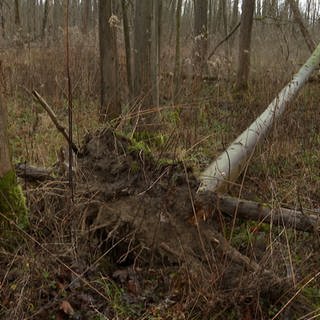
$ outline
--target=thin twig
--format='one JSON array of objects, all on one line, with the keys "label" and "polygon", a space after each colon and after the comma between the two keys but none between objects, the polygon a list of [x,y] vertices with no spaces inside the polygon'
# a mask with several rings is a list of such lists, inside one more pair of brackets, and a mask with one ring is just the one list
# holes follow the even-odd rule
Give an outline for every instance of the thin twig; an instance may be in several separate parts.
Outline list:
[{"label": "thin twig", "polygon": [[218,48],[234,34],[240,26],[241,25],[241,21],[240,20],[236,26],[235,24],[235,26],[226,37],[219,42],[212,51],[209,55],[207,59],[208,60],[212,57]]}]

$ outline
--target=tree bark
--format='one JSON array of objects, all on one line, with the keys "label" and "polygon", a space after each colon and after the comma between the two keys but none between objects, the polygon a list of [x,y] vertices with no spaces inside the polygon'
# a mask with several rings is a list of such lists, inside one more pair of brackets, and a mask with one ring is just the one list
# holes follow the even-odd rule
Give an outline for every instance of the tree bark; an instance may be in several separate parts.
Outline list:
[{"label": "tree bark", "polygon": [[101,88],[101,99],[100,112],[101,120],[112,120],[118,117],[121,113],[121,107],[119,93],[119,74],[116,35],[116,27],[117,21],[115,21],[116,17],[112,15],[112,0],[99,0],[99,36],[100,58]]},{"label": "tree bark", "polygon": [[125,43],[126,59],[127,82],[129,91],[129,96],[132,97],[133,93],[132,73],[131,64],[131,52],[130,33],[128,20],[127,5],[126,0],[121,0],[122,10],[123,19],[124,39]]},{"label": "tree bark", "polygon": [[3,4],[4,4],[1,0],[0,5],[0,17],[1,21],[0,26],[1,24],[1,30],[2,38],[4,39],[6,38],[6,34],[5,17],[4,8]]},{"label": "tree bark", "polygon": [[159,67],[160,59],[159,55],[160,51],[160,30],[159,26],[160,20],[160,4],[159,0],[153,0],[152,18],[151,29],[151,63],[152,91],[152,102],[155,107],[159,108]]},{"label": "tree bark", "polygon": [[19,1],[20,0],[15,0],[15,25],[19,27],[21,26],[20,12]]},{"label": "tree bark", "polygon": [[136,0],[135,5],[135,14],[134,23],[135,27],[134,34],[134,94],[136,98],[140,98],[142,103],[143,108],[150,106],[151,102],[151,40],[152,42],[151,33],[152,2],[151,0]]},{"label": "tree bark", "polygon": [[42,23],[41,36],[42,41],[45,38],[47,25],[49,10],[49,0],[46,0],[44,4],[44,10]]},{"label": "tree bark", "polygon": [[180,55],[180,36],[181,18],[182,4],[182,0],[178,0],[177,4],[176,13],[176,31],[175,52],[175,56],[174,77],[174,85],[173,102],[176,103],[177,97],[180,87],[181,64]]},{"label": "tree bark", "polygon": [[233,5],[232,14],[231,25],[231,29],[232,29],[237,25],[238,21],[239,9],[238,10],[239,0],[234,0]]},{"label": "tree bark", "polygon": [[82,6],[82,20],[83,24],[82,31],[83,29],[83,34],[87,35],[90,28],[91,28],[91,23],[90,25],[91,19],[91,11],[92,5],[91,0],[85,0]]},{"label": "tree bark", "polygon": [[201,76],[205,73],[207,65],[206,61],[207,55],[207,44],[208,46],[207,39],[208,35],[207,28],[207,22],[208,0],[194,0],[194,51],[193,55],[194,59],[195,72],[197,76]]},{"label": "tree bark", "polygon": [[251,43],[251,36],[253,21],[253,17],[255,2],[255,0],[244,0],[242,4],[242,11],[240,31],[239,46],[239,56],[237,78],[237,83],[238,89],[248,89],[248,82],[250,67]]},{"label": "tree bark", "polygon": [[218,196],[216,204],[216,208],[222,212],[233,216],[235,213],[238,219],[253,220],[259,222],[272,224],[277,226],[284,227],[293,228],[300,231],[311,232],[320,231],[318,229],[320,221],[320,214],[309,210],[298,211],[285,208],[272,208],[268,205],[246,200],[223,196]]}]

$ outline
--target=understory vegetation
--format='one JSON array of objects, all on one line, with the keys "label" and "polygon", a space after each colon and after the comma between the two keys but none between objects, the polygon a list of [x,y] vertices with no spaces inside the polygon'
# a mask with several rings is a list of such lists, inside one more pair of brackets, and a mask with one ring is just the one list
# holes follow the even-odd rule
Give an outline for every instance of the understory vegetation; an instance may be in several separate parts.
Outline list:
[{"label": "understory vegetation", "polygon": [[[222,46],[213,57],[211,75],[206,80],[185,76],[176,103],[172,102],[173,87],[172,66],[164,62],[161,66],[160,108],[148,108],[156,125],[150,131],[138,126],[139,101],[127,98],[127,90],[122,90],[122,115],[115,128],[99,121],[99,82],[98,53],[93,34],[91,40],[83,39],[74,29],[71,33],[70,62],[73,102],[74,141],[83,153],[76,166],[76,179],[72,201],[67,177],[57,171],[59,149],[67,147],[65,139],[57,130],[46,113],[32,96],[32,89],[39,91],[52,107],[61,123],[67,128],[67,80],[65,76],[64,45],[58,42],[48,47],[33,43],[17,48],[6,49],[0,53],[2,64],[0,80],[4,88],[9,120],[9,140],[14,163],[26,164],[49,169],[53,180],[30,181],[21,174],[19,180],[26,195],[30,216],[29,227],[25,230],[13,224],[23,241],[15,250],[0,247],[0,290],[1,300],[0,317],[4,319],[284,319],[315,319],[320,315],[319,229],[311,233],[252,221],[242,221],[231,215],[208,221],[208,227],[215,227],[241,253],[277,275],[288,278],[293,288],[270,288],[270,294],[263,291],[264,281],[253,289],[256,279],[247,278],[245,267],[234,264],[226,257],[215,260],[215,249],[207,250],[208,243],[203,243],[196,226],[190,226],[191,235],[197,239],[189,239],[177,223],[177,229],[159,230],[159,235],[142,233],[157,226],[156,218],[147,223],[145,217],[133,222],[129,213],[120,221],[113,221],[112,213],[127,209],[159,214],[159,219],[188,219],[187,208],[191,207],[199,173],[233,141],[266,107],[309,56],[302,39],[294,33],[292,37],[284,37],[280,26],[269,27],[271,31],[263,40],[258,31],[253,36],[252,71],[248,90],[243,92],[236,89],[235,63],[234,52],[226,60]],[[232,196],[267,204],[272,208],[284,207],[299,210],[312,209],[320,212],[320,105],[319,74],[315,74],[289,106],[282,118],[273,127],[264,144],[257,148],[243,174],[227,191]],[[178,253],[179,241],[177,234],[187,243],[200,242],[204,252],[191,252],[212,266],[210,277],[193,261],[183,261]],[[169,46],[162,49],[163,61],[171,61],[173,54]],[[172,239],[172,247],[164,246],[165,234]],[[164,208],[178,215],[167,218]],[[188,48],[183,47],[183,56],[188,57]],[[188,194],[189,202],[182,198],[182,194]],[[121,82],[126,81],[123,71]],[[124,70],[123,61],[119,69]]]}]

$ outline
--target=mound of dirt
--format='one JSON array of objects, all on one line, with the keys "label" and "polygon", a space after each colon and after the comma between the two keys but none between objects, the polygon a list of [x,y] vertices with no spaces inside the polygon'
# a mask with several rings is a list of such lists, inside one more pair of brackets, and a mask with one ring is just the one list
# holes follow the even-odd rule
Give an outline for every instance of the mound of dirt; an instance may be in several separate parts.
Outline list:
[{"label": "mound of dirt", "polygon": [[[260,268],[258,264],[250,260],[231,247],[218,230],[214,212],[210,213],[206,222],[192,219],[203,209],[196,192],[199,183],[192,171],[179,162],[168,164],[155,160],[152,155],[136,147],[132,141],[109,130],[105,130],[87,137],[82,150],[82,156],[79,160],[80,183],[78,190],[85,199],[82,209],[86,226],[99,237],[103,250],[109,252],[117,265],[135,265],[152,267],[176,265],[186,272],[192,288],[206,295],[213,292],[232,292],[233,300],[228,300],[231,304],[254,297],[258,302],[260,294],[277,299],[283,288],[279,278],[270,272]],[[209,198],[214,202],[211,194],[204,196]],[[238,296],[233,290],[237,288]]]},{"label": "mound of dirt", "polygon": [[[91,287],[87,287],[88,281],[101,284],[100,274],[104,274],[110,286],[113,280],[124,289],[120,299],[136,302],[151,308],[155,303],[168,305],[172,307],[184,305],[183,309],[189,311],[189,306],[205,318],[216,312],[223,314],[225,310],[238,310],[239,317],[247,314],[247,319],[257,319],[268,310],[268,306],[283,299],[283,293],[290,287],[286,280],[266,269],[231,246],[224,236],[225,217],[220,213],[215,194],[205,193],[197,194],[199,182],[191,170],[181,162],[157,160],[142,145],[110,130],[106,129],[86,137],[78,161],[74,202],[68,201],[70,194],[67,181],[54,180],[33,189],[29,194],[34,220],[44,239],[40,242],[59,243],[62,235],[66,235],[65,241],[73,241],[73,231],[77,232],[77,258],[72,260],[68,253],[71,248],[59,249],[63,261],[68,258],[65,265],[75,265],[68,272],[75,268],[80,270],[76,274],[70,273],[82,280],[86,291],[91,294]],[[69,290],[73,293],[72,303],[76,305],[78,294],[70,287],[74,281],[70,280]],[[261,300],[266,307],[265,312],[262,308]],[[99,297],[94,297],[95,302],[99,302]],[[98,292],[105,290],[103,285]],[[104,299],[100,305],[106,305]]]}]

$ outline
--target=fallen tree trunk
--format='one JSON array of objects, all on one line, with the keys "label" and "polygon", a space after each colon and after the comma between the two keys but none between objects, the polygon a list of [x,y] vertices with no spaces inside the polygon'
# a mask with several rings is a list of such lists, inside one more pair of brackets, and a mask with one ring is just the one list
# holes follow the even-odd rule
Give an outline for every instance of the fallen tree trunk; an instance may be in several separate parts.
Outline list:
[{"label": "fallen tree trunk", "polygon": [[289,83],[282,90],[271,103],[265,111],[239,136],[234,141],[200,176],[201,184],[197,192],[206,191],[225,191],[230,183],[236,179],[247,165],[248,161],[253,153],[257,144],[261,142],[276,121],[283,113],[287,104],[297,93],[303,86],[320,62],[320,43],[314,52],[311,56]]},{"label": "fallen tree trunk", "polygon": [[296,210],[280,207],[276,208],[272,207],[268,204],[264,204],[260,203],[217,194],[209,191],[198,193],[195,204],[198,221],[205,220],[212,216],[216,216],[220,214],[227,215],[233,217],[236,215],[237,218],[247,220],[251,220],[263,223],[267,223],[278,226],[292,228],[300,231],[309,232],[313,232],[317,231],[320,223],[320,213],[307,209]]},{"label": "fallen tree trunk", "polygon": [[317,231],[320,221],[320,215],[313,211],[307,210],[300,211],[279,207],[281,208],[273,208],[266,204],[224,196],[218,196],[217,209],[223,213],[232,214],[236,214],[239,219],[252,220],[265,223],[268,223],[279,226],[293,228],[300,231],[311,232]]}]

